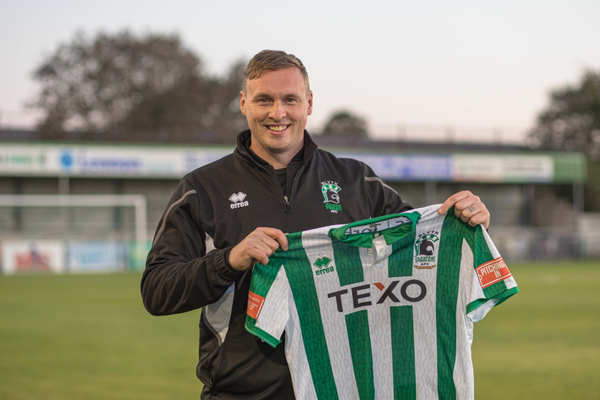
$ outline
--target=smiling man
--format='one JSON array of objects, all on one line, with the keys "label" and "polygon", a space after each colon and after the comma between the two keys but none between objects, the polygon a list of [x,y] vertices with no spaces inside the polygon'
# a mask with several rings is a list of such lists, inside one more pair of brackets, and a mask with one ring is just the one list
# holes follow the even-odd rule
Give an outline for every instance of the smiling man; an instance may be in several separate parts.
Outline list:
[{"label": "smiling man", "polygon": [[[285,342],[273,349],[246,331],[245,321],[252,264],[267,264],[271,255],[280,247],[287,250],[288,242],[284,234],[402,212],[412,208],[367,165],[356,160],[340,158],[318,148],[305,128],[313,107],[313,97],[305,67],[299,59],[282,51],[264,50],[249,61],[240,98],[240,110],[247,118],[249,129],[239,134],[237,146],[233,153],[215,162],[191,172],[182,179],[159,223],[141,283],[142,297],[149,312],[155,315],[168,315],[202,308],[200,327],[200,353],[197,375],[204,385],[201,399],[294,399],[293,388],[284,353]],[[450,196],[437,211],[442,215],[453,206],[457,216],[471,225],[489,226],[489,212],[479,198],[467,190]],[[205,243],[208,236],[212,238],[215,249],[208,252]]]},{"label": "smiling man", "polygon": [[258,156],[276,168],[285,168],[289,163],[294,155],[298,153],[303,146],[304,130],[307,123],[307,118],[312,112],[313,97],[308,85],[308,79],[303,76],[301,70],[295,66],[264,72],[260,77],[250,78],[246,81],[244,89],[240,94],[241,111],[247,118],[252,135],[251,150]]}]

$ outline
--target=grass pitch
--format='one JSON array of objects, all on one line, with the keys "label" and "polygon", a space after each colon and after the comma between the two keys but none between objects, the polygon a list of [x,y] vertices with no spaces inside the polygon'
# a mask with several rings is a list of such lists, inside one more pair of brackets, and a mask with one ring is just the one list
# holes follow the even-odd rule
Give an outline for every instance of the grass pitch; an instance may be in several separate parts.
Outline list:
[{"label": "grass pitch", "polygon": [[490,312],[485,319],[474,325],[473,362],[474,360],[476,398],[485,400],[506,399],[538,399],[551,400],[574,399],[583,400],[600,398],[600,275],[600,261],[587,262],[533,263],[529,265],[509,266],[521,292]]},{"label": "grass pitch", "polygon": [[[114,274],[116,275],[0,276],[0,399],[13,400],[118,399],[198,399],[201,386],[195,376],[199,311],[167,317],[151,317],[142,306],[139,290],[140,274]],[[600,261],[509,265],[521,292],[490,312],[486,318],[475,325],[473,352],[477,398],[481,400],[508,399],[597,399],[600,392],[598,373],[600,369]]]},{"label": "grass pitch", "polygon": [[166,399],[198,399],[201,386],[195,375],[197,356],[198,325],[199,311],[175,316],[155,317],[148,314],[142,304],[139,288],[140,274],[116,274],[112,275],[0,276],[0,399],[13,400],[45,399],[49,400]]}]

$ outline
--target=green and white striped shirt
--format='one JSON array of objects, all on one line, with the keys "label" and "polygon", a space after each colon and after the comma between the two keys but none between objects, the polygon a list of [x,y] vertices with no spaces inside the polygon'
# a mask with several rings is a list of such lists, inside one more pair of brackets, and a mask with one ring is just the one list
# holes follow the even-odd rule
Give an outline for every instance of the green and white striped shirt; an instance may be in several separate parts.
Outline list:
[{"label": "green and white striped shirt", "polygon": [[258,264],[254,267],[248,303],[247,330],[274,346],[278,345],[284,330],[286,335],[285,350],[297,399],[473,399],[474,383],[471,353],[473,323],[483,318],[491,308],[518,292],[516,283],[485,230],[480,226],[473,228],[462,222],[451,209],[444,217],[437,214],[438,204],[399,214],[365,220],[346,225],[330,226],[288,235],[289,250],[275,252],[266,266]]}]

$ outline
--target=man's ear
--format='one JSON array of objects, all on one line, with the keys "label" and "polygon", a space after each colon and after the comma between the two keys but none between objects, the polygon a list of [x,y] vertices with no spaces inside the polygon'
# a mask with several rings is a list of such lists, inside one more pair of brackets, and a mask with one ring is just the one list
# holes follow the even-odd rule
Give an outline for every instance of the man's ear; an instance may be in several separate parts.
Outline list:
[{"label": "man's ear", "polygon": [[240,109],[242,114],[245,115],[246,115],[246,100],[243,91],[240,91]]}]

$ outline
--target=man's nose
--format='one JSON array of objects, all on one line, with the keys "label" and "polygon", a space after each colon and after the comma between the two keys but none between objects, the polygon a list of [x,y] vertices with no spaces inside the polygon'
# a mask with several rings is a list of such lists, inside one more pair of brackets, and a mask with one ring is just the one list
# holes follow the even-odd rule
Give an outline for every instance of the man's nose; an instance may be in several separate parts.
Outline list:
[{"label": "man's nose", "polygon": [[270,118],[276,121],[280,121],[282,119],[286,116],[286,114],[285,110],[281,101],[274,101],[270,111]]}]

